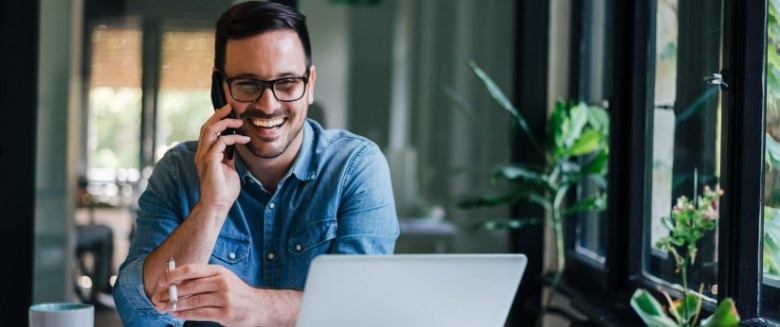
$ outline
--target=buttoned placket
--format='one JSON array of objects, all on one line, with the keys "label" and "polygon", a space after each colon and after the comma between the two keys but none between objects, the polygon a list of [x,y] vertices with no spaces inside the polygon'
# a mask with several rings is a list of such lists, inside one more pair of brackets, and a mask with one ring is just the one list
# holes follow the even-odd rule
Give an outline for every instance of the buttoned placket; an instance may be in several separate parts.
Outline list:
[{"label": "buttoned placket", "polygon": [[279,248],[278,243],[278,235],[275,235],[276,226],[276,217],[277,207],[275,202],[278,197],[279,190],[278,188],[276,194],[272,195],[265,206],[263,212],[263,247],[262,251],[263,267],[262,276],[264,285],[278,285],[281,273],[277,252]]},{"label": "buttoned placket", "polygon": [[269,193],[258,180],[249,174],[247,174],[244,179],[245,183],[249,185],[255,195],[263,207],[262,216],[258,218],[262,227],[262,247],[256,250],[260,252],[260,260],[262,260],[262,273],[258,276],[261,280],[258,282],[262,285],[278,285],[280,274],[276,249],[277,248],[274,244],[276,240],[274,235],[276,216],[275,212],[276,204],[274,203],[276,196]]}]

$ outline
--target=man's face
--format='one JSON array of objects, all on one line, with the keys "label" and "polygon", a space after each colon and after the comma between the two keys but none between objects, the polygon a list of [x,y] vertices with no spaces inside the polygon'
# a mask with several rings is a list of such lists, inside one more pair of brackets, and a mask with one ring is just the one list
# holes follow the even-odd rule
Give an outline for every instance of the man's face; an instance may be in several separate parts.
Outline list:
[{"label": "man's face", "polygon": [[[313,65],[310,70],[307,88],[302,98],[292,102],[281,102],[275,98],[270,88],[264,89],[260,99],[253,103],[239,102],[231,98],[226,83],[223,88],[233,109],[233,116],[245,121],[237,133],[251,137],[251,141],[244,146],[255,156],[268,159],[280,156],[292,145],[296,149],[302,139],[301,131],[306,118],[308,105],[313,102],[313,88],[316,75]],[[263,80],[271,80],[287,77],[295,77],[304,76],[306,72],[306,57],[300,40],[295,32],[290,29],[263,33],[245,38],[228,40],[226,46],[226,54],[224,72],[228,78],[245,77]]]}]

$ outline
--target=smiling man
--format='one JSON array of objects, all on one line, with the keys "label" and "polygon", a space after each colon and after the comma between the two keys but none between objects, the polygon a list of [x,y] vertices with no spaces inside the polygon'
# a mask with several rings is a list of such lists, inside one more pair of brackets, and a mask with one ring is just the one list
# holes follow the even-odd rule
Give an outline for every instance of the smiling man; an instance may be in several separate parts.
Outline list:
[{"label": "smiling man", "polygon": [[[224,93],[227,104],[219,109],[202,125],[198,141],[181,144],[170,150],[156,166],[147,188],[139,199],[140,213],[137,219],[137,229],[127,258],[121,267],[114,294],[120,316],[126,326],[210,325],[294,326],[309,266],[313,258],[320,254],[392,254],[399,230],[387,163],[376,143],[342,130],[325,130],[316,122],[306,118],[308,106],[313,102],[316,73],[304,16],[290,8],[270,2],[245,2],[232,7],[217,21],[214,74],[217,90]],[[231,159],[225,150],[235,146],[236,155]],[[167,271],[169,258],[175,261],[177,268]],[[236,134],[223,132],[235,128]]]}]

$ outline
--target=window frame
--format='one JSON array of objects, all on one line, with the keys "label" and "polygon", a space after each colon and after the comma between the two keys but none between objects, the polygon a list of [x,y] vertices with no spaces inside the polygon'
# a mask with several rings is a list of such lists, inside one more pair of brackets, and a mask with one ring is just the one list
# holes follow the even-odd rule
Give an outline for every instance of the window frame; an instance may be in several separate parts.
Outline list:
[{"label": "window frame", "polygon": [[[648,160],[652,155],[652,147],[647,146],[651,129],[653,103],[648,95],[652,94],[654,47],[646,40],[653,40],[655,0],[639,0],[631,2],[616,1],[614,7],[613,56],[614,60],[612,97],[610,103],[611,126],[606,245],[606,260],[602,269],[584,264],[574,256],[567,256],[566,289],[575,308],[588,308],[594,291],[608,292],[606,307],[592,312],[581,310],[594,321],[624,323],[628,321],[638,322],[638,317],[628,305],[628,299],[635,289],[644,288],[653,291],[660,285],[645,276],[641,254],[643,250],[643,233],[646,204],[650,202]],[[777,324],[765,312],[761,312],[763,224],[765,102],[767,1],[763,0],[723,0],[723,47],[722,72],[730,87],[722,93],[722,130],[724,142],[721,158],[721,185],[727,192],[721,200],[721,218],[719,222],[718,282],[719,286],[718,301],[728,296],[734,299],[744,326],[763,326]],[[574,46],[581,41],[575,37],[571,41]],[[712,310],[712,305],[705,305],[704,310]]]},{"label": "window frame", "polygon": [[764,167],[766,115],[765,111],[766,91],[767,2],[763,0],[747,0],[743,1],[725,0],[724,19],[725,31],[723,60],[725,67],[723,72],[730,86],[728,91],[724,93],[724,132],[726,141],[721,162],[723,169],[721,183],[728,194],[721,200],[721,215],[719,233],[719,287],[722,291],[718,298],[731,297],[736,301],[737,309],[745,324],[752,325],[763,322],[760,307],[762,280]]}]

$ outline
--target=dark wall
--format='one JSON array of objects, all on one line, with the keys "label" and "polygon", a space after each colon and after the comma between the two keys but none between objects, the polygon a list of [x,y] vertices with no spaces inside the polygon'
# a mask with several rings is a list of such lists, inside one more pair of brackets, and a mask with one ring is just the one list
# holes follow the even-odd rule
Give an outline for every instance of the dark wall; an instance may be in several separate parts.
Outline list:
[{"label": "dark wall", "polygon": [[2,1],[0,13],[0,50],[0,143],[0,218],[2,225],[0,236],[0,248],[5,249],[2,257],[3,267],[0,278],[3,282],[0,288],[3,317],[3,325],[14,326],[27,326],[27,309],[32,302],[33,290],[33,264],[35,168],[37,94],[39,1]]}]

